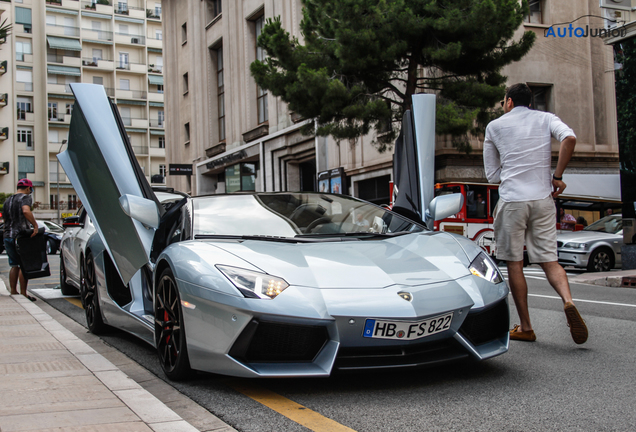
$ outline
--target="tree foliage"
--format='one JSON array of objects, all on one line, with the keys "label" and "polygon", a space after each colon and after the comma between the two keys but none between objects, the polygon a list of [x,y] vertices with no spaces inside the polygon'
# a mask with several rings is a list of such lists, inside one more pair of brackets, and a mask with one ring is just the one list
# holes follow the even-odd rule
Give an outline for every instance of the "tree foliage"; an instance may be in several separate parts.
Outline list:
[{"label": "tree foliage", "polygon": [[268,19],[257,44],[268,52],[266,60],[252,62],[251,71],[258,85],[287,102],[290,109],[306,118],[316,118],[318,135],[331,135],[337,140],[361,137],[375,128],[377,149],[384,151],[395,140],[403,112],[411,107],[411,95],[421,92],[434,92],[438,95],[437,134],[450,134],[458,148],[469,149],[468,134],[479,134],[492,117],[492,108],[504,95],[506,77],[499,73],[504,66],[523,57],[533,45],[535,34],[527,31],[518,42],[512,39],[527,10],[527,1],[503,0],[303,0],[302,43],[283,28],[279,18]]},{"label": "tree foliage", "polygon": [[5,43],[6,41],[7,36],[9,36],[12,28],[12,23],[7,23],[7,19],[4,19],[0,25],[0,45]]}]

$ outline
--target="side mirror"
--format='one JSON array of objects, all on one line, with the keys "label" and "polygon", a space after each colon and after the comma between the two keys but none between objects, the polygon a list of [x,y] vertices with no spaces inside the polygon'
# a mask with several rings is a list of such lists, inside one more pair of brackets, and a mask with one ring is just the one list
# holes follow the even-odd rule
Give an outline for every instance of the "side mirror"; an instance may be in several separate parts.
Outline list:
[{"label": "side mirror", "polygon": [[80,222],[80,216],[76,215],[75,216],[71,216],[63,219],[63,225],[62,223],[63,228],[83,227],[85,225],[81,223]]},{"label": "side mirror", "polygon": [[148,227],[154,228],[158,228],[160,220],[160,216],[155,201],[150,200],[133,195],[126,194],[120,197],[119,200],[121,206],[125,214],[134,219],[137,220]]},{"label": "side mirror", "polygon": [[453,194],[439,196],[433,199],[430,203],[427,210],[427,224],[429,221],[436,221],[444,219],[459,212],[462,208],[464,200],[464,195],[457,193]]}]

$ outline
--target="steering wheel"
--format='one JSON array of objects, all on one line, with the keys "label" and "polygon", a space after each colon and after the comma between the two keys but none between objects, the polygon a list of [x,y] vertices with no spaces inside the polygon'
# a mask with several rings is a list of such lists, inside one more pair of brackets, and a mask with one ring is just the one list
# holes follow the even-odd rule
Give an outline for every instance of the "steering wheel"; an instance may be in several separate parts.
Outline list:
[{"label": "steering wheel", "polygon": [[311,233],[311,231],[319,225],[322,224],[327,223],[332,221],[329,217],[321,217],[311,222],[305,229],[305,233]]}]

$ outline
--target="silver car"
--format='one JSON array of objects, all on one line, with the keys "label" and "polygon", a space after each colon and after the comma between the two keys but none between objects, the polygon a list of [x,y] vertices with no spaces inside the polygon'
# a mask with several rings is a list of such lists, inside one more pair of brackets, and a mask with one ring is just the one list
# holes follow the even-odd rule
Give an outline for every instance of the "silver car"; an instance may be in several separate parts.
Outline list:
[{"label": "silver car", "polygon": [[[98,332],[107,324],[132,333],[155,347],[164,373],[171,379],[181,379],[192,369],[242,377],[326,377],[335,371],[370,370],[423,366],[464,359],[484,360],[507,352],[509,343],[508,288],[495,263],[476,245],[464,237],[434,231],[375,205],[349,196],[319,193],[270,192],[188,197],[164,207],[160,205],[137,162],[115,105],[108,99],[101,85],[71,84],[76,99],[67,150],[58,156],[94,224],[95,232],[85,244],[84,300],[89,331]],[[427,207],[433,221],[457,212],[462,203],[461,195],[434,198]]]},{"label": "silver car", "polygon": [[621,246],[623,245],[622,214],[616,214],[602,218],[580,231],[570,232],[562,231],[557,235],[558,261],[562,266],[572,266],[586,269],[591,272],[605,272],[617,267],[621,267]]}]

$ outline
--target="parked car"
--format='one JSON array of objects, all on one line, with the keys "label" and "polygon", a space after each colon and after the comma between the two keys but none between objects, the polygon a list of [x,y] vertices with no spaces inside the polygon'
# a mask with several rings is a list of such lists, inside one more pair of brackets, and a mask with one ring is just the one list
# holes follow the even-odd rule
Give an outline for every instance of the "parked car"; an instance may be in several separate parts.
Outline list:
[{"label": "parked car", "polygon": [[621,247],[623,243],[622,214],[614,214],[600,219],[580,231],[568,232],[562,231],[557,235],[558,261],[562,266],[572,266],[586,269],[591,272],[603,272],[621,266]]},{"label": "parked car", "polygon": [[[192,369],[243,377],[327,377],[332,371],[373,370],[427,365],[463,359],[483,360],[507,352],[509,341],[508,288],[495,264],[475,243],[464,237],[432,231],[395,213],[355,198],[337,194],[273,192],[188,197],[162,205],[151,189],[131,147],[116,107],[108,98],[100,85],[70,84],[76,98],[66,151],[58,156],[96,229],[86,242],[80,283],[89,331],[97,333],[107,324],[130,332],[155,347],[164,373],[171,379],[181,379]],[[437,197],[427,208],[434,221],[458,212],[462,197]]]}]

